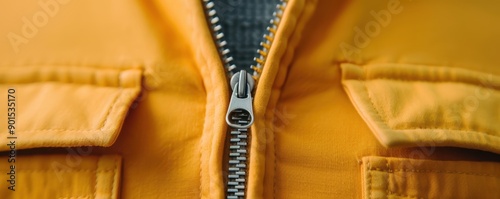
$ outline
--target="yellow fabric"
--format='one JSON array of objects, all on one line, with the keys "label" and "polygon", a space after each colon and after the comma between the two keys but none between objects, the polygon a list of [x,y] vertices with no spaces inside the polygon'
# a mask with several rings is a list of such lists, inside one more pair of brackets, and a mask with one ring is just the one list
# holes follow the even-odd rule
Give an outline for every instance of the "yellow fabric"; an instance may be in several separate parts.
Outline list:
[{"label": "yellow fabric", "polygon": [[[427,142],[414,143],[417,147],[386,148],[375,138],[374,133],[358,113],[342,87],[341,64],[348,62],[358,65],[385,64],[406,64],[467,69],[495,76],[500,75],[497,56],[487,49],[494,49],[500,42],[496,36],[500,33],[500,28],[490,26],[500,17],[492,8],[500,5],[487,1],[472,2],[466,1],[400,1],[401,12],[393,14],[389,24],[382,28],[378,35],[371,37],[368,45],[359,47],[359,52],[350,56],[342,51],[341,44],[345,43],[355,47],[356,27],[364,30],[366,25],[372,21],[377,21],[370,12],[388,10],[390,1],[309,1],[314,8],[313,13],[300,35],[300,41],[294,49],[295,53],[289,57],[285,56],[277,60],[292,59],[291,64],[279,66],[282,73],[277,74],[281,82],[275,82],[274,86],[279,86],[279,93],[273,90],[270,99],[279,98],[273,102],[271,99],[266,111],[276,117],[266,119],[275,130],[266,130],[267,137],[274,140],[266,143],[266,151],[275,154],[266,156],[266,161],[269,166],[266,170],[264,198],[362,198],[360,181],[361,177],[359,160],[365,156],[402,157],[416,159],[478,161],[499,161],[498,155],[486,152],[464,149],[465,144],[458,148],[440,147]],[[499,122],[494,120],[490,125],[498,128]],[[418,109],[422,103],[408,105]],[[484,109],[497,110],[495,106]],[[499,112],[489,111],[494,115]]]},{"label": "yellow fabric", "polygon": [[499,163],[485,162],[451,161],[414,160],[402,158],[364,157],[362,161],[363,192],[364,198],[382,198],[391,199],[414,198],[418,199],[427,198],[490,198],[492,199],[500,197],[500,193],[496,191],[489,192],[485,194],[485,190],[497,190],[500,185],[500,176]]},{"label": "yellow fabric", "polygon": [[[121,157],[116,155],[90,156],[85,154],[80,156],[60,155],[39,155],[22,157],[17,159],[18,163],[15,171],[17,175],[15,187],[15,192],[2,190],[0,197],[5,198],[21,199],[44,198],[71,199],[119,199],[121,166],[122,161]],[[7,169],[10,165],[5,161],[1,161],[0,166]],[[3,180],[1,183],[2,187],[12,186],[10,183]],[[21,162],[27,162],[22,165]]]},{"label": "yellow fabric", "polygon": [[500,113],[500,78],[489,74],[460,69],[446,68],[447,67],[433,68],[423,66],[396,64],[397,65],[385,64],[369,65],[363,67],[345,63],[342,67],[343,83],[352,101],[361,115],[383,145],[388,146],[418,146],[422,143],[429,143],[439,146],[450,146],[463,147],[500,153]]},{"label": "yellow fabric", "polygon": [[[49,65],[13,67],[2,72],[4,76],[0,82],[0,90],[16,89],[14,94],[17,104],[16,119],[18,123],[15,137],[19,139],[16,149],[43,147],[86,146],[110,146],[117,138],[129,107],[137,96],[139,92],[141,83],[141,71],[134,69],[125,70],[107,69],[100,69],[81,67],[56,67]],[[0,146],[0,150],[9,150],[8,144],[10,140],[5,139]],[[0,103],[7,104],[8,97],[0,99]],[[3,121],[7,121],[7,113],[0,116]],[[7,127],[2,130],[7,134]]]},{"label": "yellow fabric", "polygon": [[[443,131],[439,137],[429,132],[403,137],[394,129],[406,125],[426,125],[437,124],[448,127],[479,130],[494,136],[499,136],[498,77],[500,73],[500,63],[495,49],[500,46],[499,3],[492,1],[443,0],[383,1],[359,0],[289,0],[254,94],[255,122],[251,129],[251,136],[247,191],[247,198],[363,198],[364,192],[366,161],[375,156],[395,162],[432,161],[429,165],[445,169],[462,168],[471,172],[488,167],[488,172],[498,176],[500,160],[497,139],[476,134],[460,136],[451,131]],[[18,94],[18,125],[19,168],[48,163],[47,153],[56,153],[61,158],[82,146],[89,146],[91,155],[118,154],[123,158],[121,188],[113,190],[123,198],[223,198],[225,194],[226,126],[225,119],[229,90],[225,73],[210,32],[199,0],[156,0],[152,1],[112,0],[107,1],[41,0],[0,2],[0,35],[6,35],[0,42],[0,93],[8,94],[5,89],[15,87]],[[471,93],[475,95],[484,74],[490,82],[491,95],[466,117],[462,111],[452,111],[449,116],[454,121],[440,120],[441,110],[467,100]],[[453,179],[419,174],[411,184],[411,196],[433,198],[434,191],[419,185],[431,177],[434,186],[441,187]],[[474,180],[474,187],[483,187],[488,190],[470,193],[468,188],[449,190],[461,198],[473,193],[476,198],[486,198],[500,192],[489,181],[467,176]],[[90,176],[74,174],[75,186],[61,188],[61,193],[91,193]],[[52,176],[31,176],[29,185],[18,183],[19,188],[39,190],[31,193],[54,193],[42,189]],[[6,108],[0,108],[0,129],[2,157],[6,159],[9,153],[6,126]],[[388,127],[382,129],[368,109],[374,106],[387,115]],[[364,82],[377,100],[372,106],[362,96],[366,94],[355,85]],[[434,83],[407,82],[413,78],[453,81],[442,88]],[[366,81],[377,75],[408,81]],[[39,131],[53,129],[86,129],[74,133],[63,131]],[[424,95],[432,100],[419,100],[410,95]],[[99,180],[108,188],[111,176]],[[7,188],[0,187],[0,194],[13,194]],[[2,165],[0,170],[7,172],[8,166]],[[38,194],[36,198],[55,198]],[[406,181],[388,181],[394,185]],[[0,104],[7,104],[3,95]],[[74,166],[85,167],[85,162]]]}]

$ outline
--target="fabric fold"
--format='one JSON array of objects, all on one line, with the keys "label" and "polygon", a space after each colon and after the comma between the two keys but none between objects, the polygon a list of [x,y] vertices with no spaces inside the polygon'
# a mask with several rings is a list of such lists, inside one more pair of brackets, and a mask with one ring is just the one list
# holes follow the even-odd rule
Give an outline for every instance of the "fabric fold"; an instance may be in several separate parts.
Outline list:
[{"label": "fabric fold", "polygon": [[342,82],[353,104],[382,144],[387,147],[436,146],[449,146],[483,150],[500,154],[500,77],[489,74],[449,67],[436,67],[402,64],[381,64],[362,66],[351,64],[342,64]]},{"label": "fabric fold", "polygon": [[[11,150],[6,144],[15,141],[17,149],[44,147],[100,146],[110,146],[116,140],[129,108],[141,90],[141,69],[107,69],[87,67],[48,67],[18,67],[0,72],[0,90],[13,92],[13,101],[15,105],[11,110],[14,114],[14,129],[1,128],[0,133],[4,135],[9,135],[9,138],[1,138],[4,144],[0,144],[0,151]],[[7,104],[7,98],[1,98],[0,103]],[[2,121],[7,121],[7,118],[2,118]],[[6,113],[0,117],[7,117]]]}]

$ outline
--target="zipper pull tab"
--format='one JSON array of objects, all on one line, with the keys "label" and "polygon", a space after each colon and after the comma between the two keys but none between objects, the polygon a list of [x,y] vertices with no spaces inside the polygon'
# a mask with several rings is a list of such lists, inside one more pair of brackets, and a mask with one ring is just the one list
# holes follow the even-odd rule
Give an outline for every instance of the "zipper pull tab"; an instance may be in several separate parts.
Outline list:
[{"label": "zipper pull tab", "polygon": [[252,125],[254,121],[253,110],[252,98],[251,93],[253,89],[254,85],[254,81],[251,75],[244,70],[241,71],[233,75],[230,82],[231,87],[233,91],[231,97],[230,102],[226,116],[226,121],[228,125],[234,128],[240,129],[244,129],[248,128]]}]

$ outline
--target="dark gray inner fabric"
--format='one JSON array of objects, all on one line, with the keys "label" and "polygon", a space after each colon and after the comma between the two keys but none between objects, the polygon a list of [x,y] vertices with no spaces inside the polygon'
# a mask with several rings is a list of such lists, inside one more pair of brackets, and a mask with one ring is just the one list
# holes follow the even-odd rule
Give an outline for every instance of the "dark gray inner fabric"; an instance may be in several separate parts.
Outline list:
[{"label": "dark gray inner fabric", "polygon": [[266,28],[271,24],[269,22],[272,18],[272,14],[280,0],[214,0],[215,8],[220,19],[220,23],[222,27],[228,47],[234,59],[234,63],[238,68],[236,71],[243,69],[248,71],[252,74],[250,67],[253,63],[253,58],[257,55],[256,50],[260,48],[260,43],[263,39],[263,35],[267,32]]}]

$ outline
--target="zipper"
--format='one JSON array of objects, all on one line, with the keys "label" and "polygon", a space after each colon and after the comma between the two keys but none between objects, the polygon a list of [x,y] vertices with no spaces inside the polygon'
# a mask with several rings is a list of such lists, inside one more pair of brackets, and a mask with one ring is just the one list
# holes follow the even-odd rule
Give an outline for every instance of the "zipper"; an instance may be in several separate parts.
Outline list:
[{"label": "zipper", "polygon": [[233,64],[233,58],[230,54],[230,49],[226,48],[227,43],[224,39],[224,34],[222,30],[216,10],[214,9],[215,3],[211,0],[202,0],[204,4],[205,12],[216,45],[227,75],[230,79],[229,83],[232,90],[229,106],[226,115],[226,122],[229,127],[229,157],[226,184],[226,198],[231,199],[240,199],[245,198],[248,166],[249,164],[249,151],[250,127],[254,122],[252,92],[254,87],[262,73],[262,69],[265,63],[285,9],[287,4],[285,0],[281,0],[278,4],[265,34],[254,59],[254,63],[250,67],[251,75],[245,70],[235,71],[237,67]]}]

